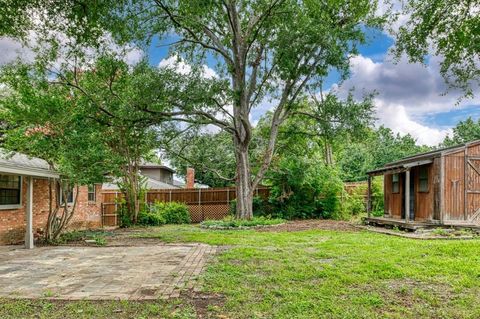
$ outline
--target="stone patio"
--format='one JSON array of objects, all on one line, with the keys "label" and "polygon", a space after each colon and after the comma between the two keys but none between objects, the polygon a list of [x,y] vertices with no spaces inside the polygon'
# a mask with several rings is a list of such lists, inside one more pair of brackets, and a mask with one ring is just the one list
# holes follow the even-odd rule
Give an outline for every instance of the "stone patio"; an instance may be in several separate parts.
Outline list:
[{"label": "stone patio", "polygon": [[215,253],[216,248],[205,244],[160,244],[162,245],[119,247],[41,247],[30,250],[8,247],[0,247],[0,297],[19,298],[44,298],[73,300],[84,299],[91,300],[120,299],[139,300],[178,297],[183,288],[193,288],[196,278],[202,270],[208,257]]}]

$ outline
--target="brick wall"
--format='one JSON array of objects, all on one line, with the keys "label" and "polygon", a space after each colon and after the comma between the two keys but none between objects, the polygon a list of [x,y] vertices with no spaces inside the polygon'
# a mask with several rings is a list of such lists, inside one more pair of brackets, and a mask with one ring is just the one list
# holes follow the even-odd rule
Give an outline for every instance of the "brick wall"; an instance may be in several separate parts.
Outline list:
[{"label": "brick wall", "polygon": [[[96,228],[101,227],[101,185],[96,185],[96,202],[88,202],[88,186],[79,186],[78,202],[75,213],[67,229],[79,229]],[[10,244],[23,242],[25,233],[26,225],[25,205],[26,201],[26,191],[27,187],[25,179],[23,179],[22,198],[22,206],[20,209],[6,210],[0,210],[0,244]],[[35,239],[43,236],[48,216],[49,204],[49,199],[48,180],[42,179],[34,179],[33,192],[33,226]]]}]

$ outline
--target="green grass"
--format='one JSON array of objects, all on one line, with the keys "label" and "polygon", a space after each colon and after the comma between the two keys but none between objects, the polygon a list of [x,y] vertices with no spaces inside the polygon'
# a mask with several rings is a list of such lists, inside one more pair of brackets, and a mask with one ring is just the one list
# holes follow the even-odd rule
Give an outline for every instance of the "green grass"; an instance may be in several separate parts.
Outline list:
[{"label": "green grass", "polygon": [[[453,241],[449,240],[416,240],[367,232],[341,232],[314,230],[298,232],[257,232],[253,230],[210,230],[188,225],[173,225],[144,229],[143,237],[154,237],[166,242],[200,242],[215,245],[228,245],[229,249],[222,252],[209,264],[200,281],[204,292],[224,295],[223,305],[207,307],[207,311],[213,319],[222,314],[225,318],[480,318],[480,240]],[[77,302],[59,304],[45,301],[0,301],[0,318],[34,317],[47,318],[90,318],[92,313],[97,318],[195,318],[195,308],[185,300],[176,300],[152,302],[109,302],[105,303]]]},{"label": "green grass", "polygon": [[272,219],[263,217],[255,217],[250,220],[241,220],[230,218],[226,218],[222,220],[207,220],[201,223],[201,226],[207,228],[235,228],[250,227],[265,226],[269,226],[281,224],[285,223],[285,219],[276,218]]},{"label": "green grass", "polygon": [[143,236],[156,237],[167,242],[201,242],[216,245],[233,245],[230,249],[221,254],[207,270],[203,277],[204,291],[224,294],[227,299],[221,312],[232,318],[480,318],[480,240],[461,241],[417,240],[366,232],[339,232],[314,230],[299,232],[256,232],[252,230],[232,231],[221,231],[207,230],[189,226],[167,226]]},{"label": "green grass", "polygon": [[191,305],[182,303],[178,300],[166,302],[167,301],[143,302],[121,301],[101,301],[97,302],[85,301],[73,301],[69,302],[65,301],[37,300],[22,300],[0,299],[0,318],[5,319],[32,318],[46,319],[95,318],[103,319],[118,318],[138,318],[136,319],[151,318],[186,319],[195,318],[195,311]]}]

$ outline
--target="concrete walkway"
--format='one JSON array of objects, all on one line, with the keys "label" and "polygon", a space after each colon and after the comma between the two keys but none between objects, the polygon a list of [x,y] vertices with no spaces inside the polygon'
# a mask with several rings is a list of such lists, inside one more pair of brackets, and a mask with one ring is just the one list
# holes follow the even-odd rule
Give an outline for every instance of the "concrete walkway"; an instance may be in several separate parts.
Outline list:
[{"label": "concrete walkway", "polygon": [[203,244],[173,244],[171,245],[161,245],[126,247],[42,247],[31,250],[0,247],[0,297],[21,298],[45,298],[75,300],[80,299],[96,300],[109,299],[122,299],[139,300],[178,297],[180,292],[184,288],[192,288],[208,257],[216,252],[215,247]]}]

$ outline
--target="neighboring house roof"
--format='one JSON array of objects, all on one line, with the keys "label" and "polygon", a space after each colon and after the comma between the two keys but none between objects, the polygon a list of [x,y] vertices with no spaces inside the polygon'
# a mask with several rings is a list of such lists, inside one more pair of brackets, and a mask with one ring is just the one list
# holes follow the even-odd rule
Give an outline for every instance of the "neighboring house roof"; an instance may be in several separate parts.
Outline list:
[{"label": "neighboring house roof", "polygon": [[34,157],[30,157],[24,154],[13,152],[9,152],[3,149],[0,149],[0,172],[14,174],[31,176],[44,177],[59,178],[59,174],[50,168],[49,164],[45,161],[39,158]]},{"label": "neighboring house roof", "polygon": [[[176,186],[171,184],[166,183],[150,178],[147,177],[146,184],[146,188],[150,190],[151,189],[177,189],[180,188]],[[117,190],[119,189],[114,180],[113,182],[109,183],[103,183],[102,188],[104,190]]]},{"label": "neighboring house roof", "polygon": [[152,162],[145,161],[140,164],[140,168],[158,168],[170,171],[170,172],[174,173],[174,170],[171,168],[167,166]]},{"label": "neighboring house roof", "polygon": [[[177,186],[179,188],[185,188],[186,183],[184,181],[180,180],[174,178],[173,181],[173,185]],[[194,183],[194,187],[197,188],[209,188],[211,187],[205,184],[198,183]]]}]

